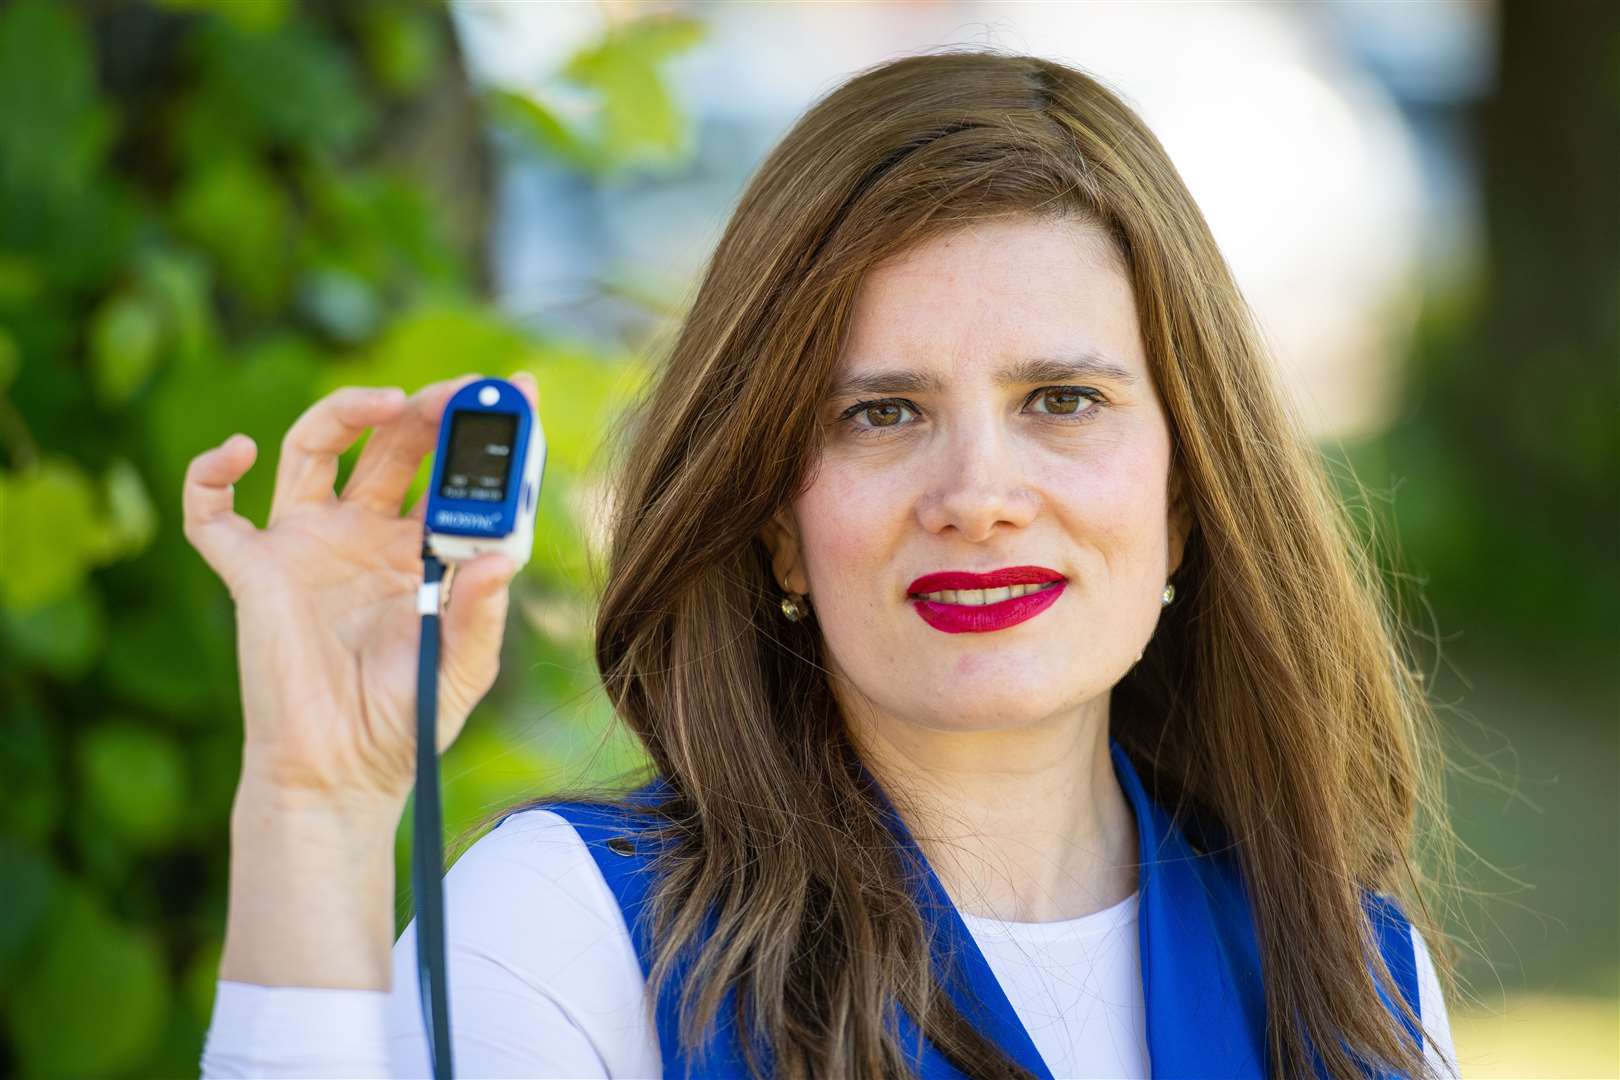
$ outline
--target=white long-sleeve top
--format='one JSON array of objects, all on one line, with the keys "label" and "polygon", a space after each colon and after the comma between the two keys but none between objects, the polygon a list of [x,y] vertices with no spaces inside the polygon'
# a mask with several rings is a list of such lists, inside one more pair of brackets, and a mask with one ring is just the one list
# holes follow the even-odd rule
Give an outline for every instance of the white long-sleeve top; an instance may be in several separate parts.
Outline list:
[{"label": "white long-sleeve top", "polygon": [[[548,810],[532,809],[512,814],[468,849],[445,876],[447,979],[455,1071],[459,1077],[655,1078],[662,1075],[658,1035],[644,1014],[644,975],[619,907],[582,839],[567,820]],[[1076,919],[1044,923],[1009,923],[963,913],[963,919],[1054,1077],[1149,1077],[1138,947],[1136,894],[1109,908]],[[413,919],[394,946],[392,991],[275,986],[220,980],[201,1062],[202,1078],[430,1077],[431,1068],[419,995]],[[1454,1075],[1454,1050],[1436,973],[1421,935],[1414,930],[1426,1055]]]}]

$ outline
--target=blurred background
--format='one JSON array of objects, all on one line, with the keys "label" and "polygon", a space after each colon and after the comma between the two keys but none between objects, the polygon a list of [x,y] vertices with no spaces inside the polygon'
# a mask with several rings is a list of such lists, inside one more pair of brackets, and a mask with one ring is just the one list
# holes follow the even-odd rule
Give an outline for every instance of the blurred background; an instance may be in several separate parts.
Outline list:
[{"label": "blurred background", "polygon": [[[551,451],[533,560],[519,580],[501,679],[443,762],[450,836],[501,806],[562,783],[610,776],[637,760],[596,688],[588,635],[601,439],[667,333],[746,178],[799,112],[859,68],[905,53],[957,44],[1037,53],[1082,66],[1124,94],[1160,136],[1198,199],[1271,338],[1286,379],[1402,601],[1444,720],[1463,894],[1450,914],[1465,985],[1449,1006],[1464,1076],[1590,1077],[1620,1074],[1620,445],[1620,6],[1605,2],[1063,4],[315,3],[280,0],[0,3],[0,891],[0,1075],[194,1076],[212,1004],[225,911],[227,820],[242,748],[230,599],[180,534],[178,500],[185,462],[235,430],[256,438],[263,458],[238,487],[238,509],[263,523],[280,435],[310,401],[342,383],[416,386],[460,372],[538,372]],[[400,831],[399,927],[410,914],[407,833]]]}]

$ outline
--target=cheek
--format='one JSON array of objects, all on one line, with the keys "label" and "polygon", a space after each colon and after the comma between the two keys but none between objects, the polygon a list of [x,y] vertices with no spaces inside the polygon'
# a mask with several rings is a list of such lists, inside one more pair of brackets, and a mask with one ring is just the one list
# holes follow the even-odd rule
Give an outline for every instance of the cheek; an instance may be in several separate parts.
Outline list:
[{"label": "cheek", "polygon": [[1048,455],[1031,481],[1043,495],[1048,511],[1060,519],[1067,534],[1081,538],[1115,568],[1124,571],[1126,563],[1162,561],[1167,533],[1166,512],[1167,453],[1152,440],[1095,448],[1099,452],[1068,456]]},{"label": "cheek", "polygon": [[795,503],[795,512],[800,526],[806,570],[823,592],[842,580],[859,580],[861,569],[882,561],[893,549],[891,541],[896,529],[902,525],[912,495],[901,489],[902,476],[899,471],[846,469],[825,466]]}]

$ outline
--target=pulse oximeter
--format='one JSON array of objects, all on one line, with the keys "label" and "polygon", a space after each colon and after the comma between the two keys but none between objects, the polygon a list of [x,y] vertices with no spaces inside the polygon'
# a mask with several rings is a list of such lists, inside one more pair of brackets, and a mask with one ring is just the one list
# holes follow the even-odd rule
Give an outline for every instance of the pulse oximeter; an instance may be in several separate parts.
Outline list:
[{"label": "pulse oximeter", "polygon": [[532,550],[535,514],[546,454],[544,432],[527,397],[514,384],[502,379],[479,379],[459,389],[445,404],[423,519],[423,579],[416,604],[421,624],[417,680],[416,781],[413,816],[412,885],[415,898],[418,979],[425,1031],[434,1080],[453,1080],[443,894],[443,826],[438,769],[437,714],[441,624],[441,593],[446,569],[488,553],[503,553],[519,568],[527,563]]},{"label": "pulse oximeter", "polygon": [[475,381],[459,389],[446,404],[428,492],[425,541],[429,550],[445,563],[456,564],[494,551],[505,555],[520,567],[528,561],[532,550],[534,514],[546,458],[546,443],[543,430],[524,392],[506,380],[490,378]]}]

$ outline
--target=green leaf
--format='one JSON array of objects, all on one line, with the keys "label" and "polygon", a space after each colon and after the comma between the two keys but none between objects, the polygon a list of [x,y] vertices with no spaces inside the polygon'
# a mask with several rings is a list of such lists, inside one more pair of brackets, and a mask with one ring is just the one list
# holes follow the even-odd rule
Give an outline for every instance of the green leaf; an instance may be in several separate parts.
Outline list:
[{"label": "green leaf", "polygon": [[111,463],[104,476],[108,511],[107,528],[109,536],[107,553],[125,556],[142,550],[155,536],[157,525],[156,513],[139,472],[131,462],[119,457]]},{"label": "green leaf", "polygon": [[0,905],[0,983],[13,984],[11,973],[26,943],[32,939],[40,922],[46,913],[54,879],[53,866],[42,856],[18,846],[5,836],[0,836],[0,882],[5,882],[6,902]]},{"label": "green leaf", "polygon": [[62,724],[60,716],[47,716],[32,683],[19,682],[6,700],[5,737],[0,740],[0,790],[6,793],[0,801],[0,829],[15,842],[44,850],[61,820],[62,786],[60,775]]},{"label": "green leaf", "polygon": [[14,338],[4,327],[0,327],[0,394],[13,382],[20,369],[21,365],[20,352]]},{"label": "green leaf", "polygon": [[361,42],[369,66],[380,85],[393,94],[402,95],[417,91],[441,63],[443,44],[436,25],[429,20],[430,11],[401,6],[377,6],[366,7],[360,17]]},{"label": "green leaf", "polygon": [[39,266],[32,258],[16,253],[0,251],[0,309],[17,308],[33,302],[44,290],[45,286]]},{"label": "green leaf", "polygon": [[157,6],[178,12],[210,13],[230,21],[237,29],[250,33],[273,30],[284,24],[291,9],[290,0],[154,0]]},{"label": "green leaf", "polygon": [[427,383],[466,373],[502,374],[545,362],[537,344],[528,334],[489,309],[479,306],[439,302],[422,305],[398,318],[377,341],[354,360],[327,368],[318,382],[317,396],[344,385],[397,385],[412,391]]},{"label": "green leaf", "polygon": [[576,131],[564,123],[553,110],[532,95],[511,89],[496,88],[487,91],[484,98],[485,108],[492,121],[512,132],[538,152],[556,156],[569,165],[583,170],[596,171],[604,165],[588,134]]},{"label": "green leaf", "polygon": [[178,533],[179,484],[161,484],[163,538],[148,547],[141,556],[107,573],[104,578],[109,604],[108,630],[100,664],[88,678],[98,691],[96,699],[110,707],[140,709],[162,726],[188,729],[185,737],[190,747],[197,729],[226,727],[240,740],[240,682],[237,668],[235,615],[230,597],[217,575]]},{"label": "green leaf", "polygon": [[193,753],[191,774],[193,781],[189,812],[186,823],[192,845],[213,848],[225,836],[241,773],[244,742],[238,708],[213,716],[215,730],[186,740]]},{"label": "green leaf", "polygon": [[219,115],[230,119],[251,145],[294,146],[317,152],[343,153],[355,147],[374,128],[379,111],[363,94],[356,66],[333,35],[304,20],[291,20],[271,31],[247,31],[222,19],[201,24],[191,44],[201,59],[202,75],[197,94],[216,103]]},{"label": "green leaf", "polygon": [[189,174],[205,170],[214,159],[225,156],[241,156],[254,157],[264,152],[268,138],[256,125],[242,122],[241,108],[220,94],[191,93],[175,99],[167,132],[179,167]]},{"label": "green leaf", "polygon": [[243,349],[228,362],[212,362],[192,370],[169,369],[145,405],[147,438],[152,449],[152,473],[163,519],[178,528],[180,487],[186,466],[191,458],[240,430],[259,443],[259,460],[236,485],[236,510],[252,520],[264,520],[274,487],[277,446],[296,417],[314,401],[313,380],[323,361],[323,354],[301,338],[287,333]]},{"label": "green leaf", "polygon": [[77,747],[81,782],[90,805],[103,818],[107,827],[142,848],[162,848],[173,836],[184,812],[189,788],[184,758],[176,741],[168,734],[122,721],[110,721],[86,733]]},{"label": "green leaf", "polygon": [[620,167],[673,161],[689,153],[688,129],[659,69],[666,60],[700,42],[706,31],[702,22],[683,16],[656,15],[613,27],[599,43],[574,55],[564,69],[563,76],[600,94],[601,110],[597,139],[599,153]]},{"label": "green leaf", "polygon": [[178,227],[217,258],[225,283],[235,287],[262,310],[269,310],[285,299],[292,253],[288,241],[290,214],[285,195],[264,168],[241,156],[225,156],[214,160],[193,176],[177,197],[173,217]]},{"label": "green leaf", "polygon": [[183,366],[194,366],[217,347],[218,332],[211,303],[209,270],[204,260],[194,253],[153,247],[141,252],[136,259],[136,277],[141,294],[148,297],[160,313],[174,360]]},{"label": "green leaf", "polygon": [[573,167],[605,176],[637,166],[667,164],[690,156],[691,142],[688,126],[659,68],[670,58],[700,42],[706,32],[703,23],[686,17],[658,15],[614,27],[599,42],[575,54],[563,70],[562,77],[596,96],[594,120],[587,124],[568,123],[540,97],[514,88],[498,88],[485,92],[485,107],[491,119],[542,153],[555,156]]},{"label": "green leaf", "polygon": [[467,278],[462,256],[449,240],[439,204],[399,176],[335,169],[328,162],[310,161],[299,171],[298,182],[310,206],[310,226],[305,235],[305,259],[311,264],[354,274],[379,293],[406,285],[413,290],[423,280],[458,290]]},{"label": "green leaf", "polygon": [[17,982],[28,990],[12,998],[5,1020],[24,1075],[76,1076],[107,1075],[136,1066],[154,1046],[170,1004],[171,990],[160,948],[151,934],[122,925],[110,917],[86,887],[62,878],[55,889],[37,957]]},{"label": "green leaf", "polygon": [[4,815],[8,829],[18,839],[38,845],[47,844],[63,817],[63,795],[53,778],[51,783],[38,785],[19,790],[13,789],[5,806]]},{"label": "green leaf", "polygon": [[203,648],[194,631],[196,616],[177,619],[174,612],[162,604],[146,608],[114,610],[104,655],[104,668],[107,678],[122,700],[151,709],[170,721],[194,721],[209,701],[210,687],[207,679],[200,677],[197,659]]},{"label": "green leaf", "polygon": [[575,349],[552,348],[532,368],[538,385],[542,421],[548,444],[548,469],[555,465],[578,475],[596,464],[596,457],[609,428],[615,423],[645,375],[645,367],[633,361],[626,363],[605,362],[600,357]]},{"label": "green leaf", "polygon": [[91,567],[118,553],[109,529],[98,510],[93,484],[80,466],[64,459],[46,458],[27,471],[0,474],[0,565],[6,569],[0,576],[0,603],[22,612],[64,598],[78,588]]},{"label": "green leaf", "polygon": [[97,99],[90,42],[73,6],[25,0],[0,8],[0,189],[62,198],[79,190],[90,180],[112,135],[112,111]]},{"label": "green leaf", "polygon": [[152,304],[139,295],[122,293],[108,298],[91,317],[90,334],[90,354],[92,381],[98,397],[104,405],[115,408],[125,405],[147,381],[155,368],[162,335],[162,325],[159,313]]},{"label": "green leaf", "polygon": [[[19,196],[25,211],[0,216],[0,235],[10,231],[18,243],[42,256],[39,263],[49,302],[70,304],[76,324],[83,322],[87,313],[79,304],[79,295],[104,291],[110,279],[124,272],[129,244],[146,222],[147,206],[118,179],[107,179],[89,183],[77,191],[63,186]],[[0,192],[0,206],[5,205],[5,194]]]},{"label": "green leaf", "polygon": [[67,595],[44,605],[18,610],[0,607],[0,632],[21,658],[65,681],[79,678],[87,672],[101,650],[105,637],[105,618],[98,594],[87,584]]},{"label": "green leaf", "polygon": [[184,1000],[194,1014],[205,1019],[210,1016],[217,994],[220,962],[222,953],[222,940],[218,937],[211,937],[198,946],[181,977],[180,991]]}]

